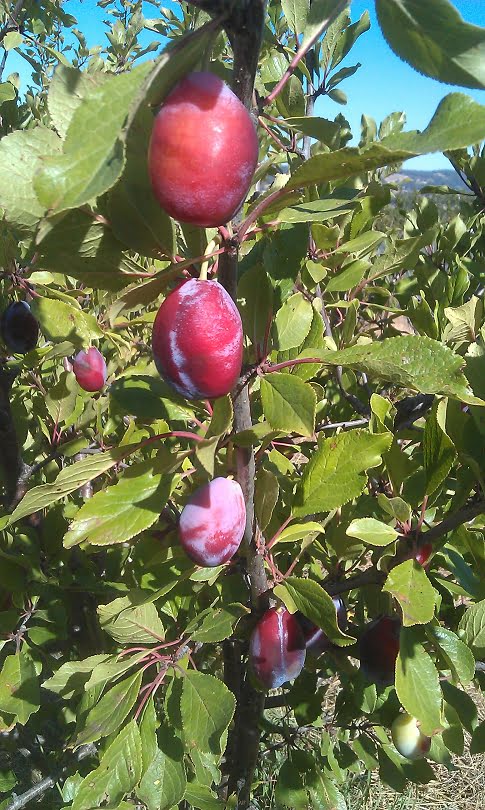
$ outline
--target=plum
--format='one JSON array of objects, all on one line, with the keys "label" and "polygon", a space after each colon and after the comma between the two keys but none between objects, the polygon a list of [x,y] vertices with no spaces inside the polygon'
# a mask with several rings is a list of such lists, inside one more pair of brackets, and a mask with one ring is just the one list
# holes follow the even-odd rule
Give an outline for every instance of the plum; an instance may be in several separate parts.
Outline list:
[{"label": "plum", "polygon": [[[318,656],[330,649],[334,646],[324,631],[312,622],[300,612],[298,611],[294,614],[297,619],[302,629],[305,640],[306,650],[314,656]],[[339,596],[335,596],[333,599],[337,615],[337,625],[343,632],[347,625],[347,613],[345,604]]]},{"label": "plum", "polygon": [[366,678],[380,686],[387,686],[394,683],[395,671],[395,665],[400,646],[400,634],[401,622],[397,617],[381,616],[367,625],[361,637],[359,645],[361,668]]},{"label": "plum", "polygon": [[152,346],[155,363],[160,374],[179,394],[188,399],[213,399],[229,393],[237,381],[241,370],[243,343],[243,333],[241,317],[235,304],[222,285],[215,281],[190,279],[173,290],[161,304],[153,325]]},{"label": "plum", "polygon": [[400,713],[393,722],[391,728],[391,736],[395,747],[400,754],[408,759],[413,760],[422,758],[430,750],[431,744],[431,738],[425,735],[421,732],[416,719],[407,713]]},{"label": "plum", "polygon": [[246,523],[246,508],[241,486],[230,478],[218,477],[197,489],[188,500],[180,515],[178,531],[180,543],[187,554],[196,564],[205,567],[215,567],[229,561],[238,550],[244,534]]},{"label": "plum", "polygon": [[23,300],[16,302],[11,302],[3,312],[0,321],[0,330],[3,341],[9,350],[14,353],[25,354],[34,349],[37,344],[39,332],[39,327],[38,322],[32,313],[29,304]]},{"label": "plum", "polygon": [[150,142],[148,161],[149,173],[154,193],[161,206],[170,216],[179,221],[206,227],[220,226],[230,220],[240,207],[249,190],[258,158],[258,139],[253,121],[249,113],[231,89],[215,74],[208,72],[195,72],[185,76],[168,95],[155,119]]},{"label": "plum", "polygon": [[427,542],[421,542],[418,546],[414,554],[414,558],[420,565],[424,567],[428,562],[431,555],[433,551],[433,547],[431,543]]},{"label": "plum", "polygon": [[73,358],[72,365],[73,372],[80,387],[89,392],[94,392],[99,391],[104,387],[106,380],[107,372],[105,359],[96,347],[91,347],[86,351],[82,350]]},{"label": "plum", "polygon": [[296,617],[285,608],[279,607],[267,609],[253,631],[250,640],[249,660],[251,673],[259,685],[265,689],[276,688],[297,677],[304,666],[306,653],[305,641],[302,629]]}]

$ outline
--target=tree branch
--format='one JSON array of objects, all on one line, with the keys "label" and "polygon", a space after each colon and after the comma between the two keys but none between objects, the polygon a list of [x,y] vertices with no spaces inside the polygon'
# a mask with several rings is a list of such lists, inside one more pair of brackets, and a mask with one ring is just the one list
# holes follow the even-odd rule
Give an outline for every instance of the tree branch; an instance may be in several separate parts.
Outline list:
[{"label": "tree branch", "polygon": [[[48,791],[53,788],[60,779],[68,773],[69,767],[65,766],[51,776],[47,777],[39,782],[31,788],[13,799],[4,810],[20,810],[32,801],[38,800]],[[89,744],[80,748],[76,755],[76,761],[77,763],[90,756],[93,756],[98,752],[94,744]]]},{"label": "tree branch", "polygon": [[12,385],[17,375],[18,371],[1,366],[0,371],[0,462],[3,468],[5,483],[5,504],[8,510],[12,510],[22,498],[26,490],[26,484],[32,469],[23,461],[16,433],[10,402],[10,394]]},{"label": "tree branch", "polygon": [[485,501],[479,501],[469,505],[445,518],[442,522],[433,527],[426,532],[421,533],[421,540],[432,543],[460,526],[472,520],[480,514],[485,514]]}]

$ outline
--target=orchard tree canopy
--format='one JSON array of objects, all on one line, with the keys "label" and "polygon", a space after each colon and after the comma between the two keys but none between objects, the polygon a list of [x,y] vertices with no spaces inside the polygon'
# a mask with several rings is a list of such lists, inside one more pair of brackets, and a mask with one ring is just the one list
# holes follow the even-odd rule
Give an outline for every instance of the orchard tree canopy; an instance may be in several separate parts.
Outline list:
[{"label": "orchard tree canopy", "polygon": [[[353,134],[343,112],[332,119],[318,114],[346,101],[345,80],[364,67],[352,62],[352,47],[369,29],[369,13],[357,18],[349,0],[196,0],[163,6],[157,1],[99,0],[97,7],[107,23],[94,45],[61,0],[0,1],[0,476],[0,808],[183,810],[345,808],[349,781],[372,771],[395,791],[434,780],[436,764],[452,767],[465,748],[480,758],[485,739],[470,686],[483,686],[485,666],[485,107],[466,94],[466,88],[485,90],[485,30],[464,21],[449,0],[374,0],[381,34],[410,70],[464,89],[445,96],[422,131],[409,131],[402,110],[377,123],[363,112],[361,131]],[[434,152],[445,152],[462,185],[425,188],[404,206],[396,173],[404,160]],[[13,54],[28,67],[28,82],[8,70]]]}]

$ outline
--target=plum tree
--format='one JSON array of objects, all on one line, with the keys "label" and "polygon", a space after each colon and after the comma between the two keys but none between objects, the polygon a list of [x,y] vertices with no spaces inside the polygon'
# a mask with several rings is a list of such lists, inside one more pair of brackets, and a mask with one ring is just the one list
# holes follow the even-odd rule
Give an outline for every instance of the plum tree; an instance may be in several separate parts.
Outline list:
[{"label": "plum tree", "polygon": [[[332,648],[332,643],[324,631],[308,619],[299,610],[294,614],[297,619],[301,627],[305,640],[306,650],[314,656],[318,656]],[[333,599],[337,615],[337,624],[341,630],[345,630],[347,623],[347,612],[345,604],[341,597],[335,596]]]},{"label": "plum tree", "polygon": [[200,399],[220,397],[230,392],[239,377],[242,362],[243,336],[241,317],[236,306],[226,291],[218,282],[192,279],[183,283],[168,295],[160,307],[153,326],[152,345],[155,363],[160,374],[178,393],[188,399]]},{"label": "plum tree", "polygon": [[259,685],[266,689],[276,688],[297,677],[300,673],[304,665],[306,653],[305,640],[299,621],[285,608],[280,607],[268,609],[257,624],[252,633],[250,640],[249,662],[252,674]]},{"label": "plum tree", "polygon": [[3,341],[9,350],[15,353],[25,354],[35,348],[37,344],[39,332],[39,328],[38,321],[32,313],[29,304],[23,300],[16,302],[11,302],[3,312],[0,321],[0,330]]},{"label": "plum tree", "polygon": [[155,119],[149,150],[149,171],[154,193],[163,208],[176,220],[207,227],[222,225],[232,218],[247,195],[258,159],[258,141],[254,125],[249,113],[231,89],[217,75],[207,72],[195,72],[184,77],[167,97]]},{"label": "plum tree", "polygon": [[188,500],[181,513],[178,528],[180,542],[187,555],[197,564],[204,567],[214,567],[229,561],[239,548],[244,533],[246,522],[246,511],[244,498],[240,485],[231,478],[218,477],[197,489]]},{"label": "plum tree", "polygon": [[101,390],[105,385],[107,373],[106,363],[104,357],[96,347],[90,347],[86,350],[80,350],[73,359],[72,364],[73,372],[80,387],[89,392],[96,392]]},{"label": "plum tree", "polygon": [[407,713],[400,713],[393,722],[391,728],[391,735],[394,745],[399,753],[408,759],[413,760],[422,758],[430,750],[431,744],[431,738],[423,734],[420,729],[416,719]]},{"label": "plum tree", "polygon": [[395,664],[399,651],[401,622],[397,617],[387,616],[381,616],[367,625],[360,639],[359,649],[361,668],[367,679],[381,686],[388,686],[394,682]]}]

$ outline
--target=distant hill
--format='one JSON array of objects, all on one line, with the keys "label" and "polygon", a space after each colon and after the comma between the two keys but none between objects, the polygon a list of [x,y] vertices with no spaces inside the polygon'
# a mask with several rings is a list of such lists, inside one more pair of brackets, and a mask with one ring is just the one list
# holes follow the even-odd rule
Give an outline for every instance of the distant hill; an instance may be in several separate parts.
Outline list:
[{"label": "distant hill", "polygon": [[413,191],[418,190],[425,186],[448,186],[455,189],[462,190],[466,188],[465,184],[461,180],[457,173],[453,169],[434,170],[430,171],[422,170],[407,170],[404,166],[402,171],[389,176],[388,181],[402,184],[404,188]]}]

